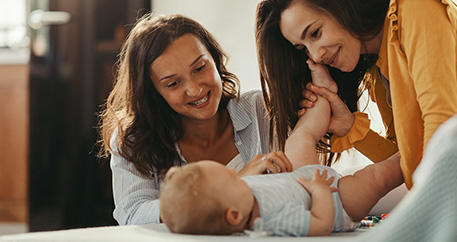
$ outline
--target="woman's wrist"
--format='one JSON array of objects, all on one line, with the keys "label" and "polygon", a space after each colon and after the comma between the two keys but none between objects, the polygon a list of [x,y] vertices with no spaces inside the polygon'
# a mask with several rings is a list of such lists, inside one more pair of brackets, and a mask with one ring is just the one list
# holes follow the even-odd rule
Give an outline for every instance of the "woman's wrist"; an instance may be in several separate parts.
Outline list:
[{"label": "woman's wrist", "polygon": [[[368,133],[370,129],[370,121],[366,113],[356,112],[352,114],[353,120],[352,125],[349,130],[345,135],[341,136],[335,133],[331,138],[331,152],[341,152],[348,149],[353,147],[355,142],[359,141],[364,139]],[[345,129],[348,127],[344,127]]]},{"label": "woman's wrist", "polygon": [[353,113],[349,113],[346,118],[346,122],[343,123],[346,124],[344,128],[343,126],[343,130],[342,135],[340,135],[338,136],[343,136],[349,133],[349,132],[353,126],[355,121],[355,115]]}]

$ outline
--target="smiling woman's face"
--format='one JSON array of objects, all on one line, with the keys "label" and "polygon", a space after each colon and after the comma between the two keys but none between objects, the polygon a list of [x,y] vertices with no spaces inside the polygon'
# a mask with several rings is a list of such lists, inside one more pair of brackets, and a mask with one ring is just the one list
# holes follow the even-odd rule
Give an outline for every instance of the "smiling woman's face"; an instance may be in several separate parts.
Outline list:
[{"label": "smiling woman's face", "polygon": [[310,58],[317,63],[326,64],[345,72],[349,72],[355,69],[361,53],[362,46],[361,42],[353,36],[346,30],[338,24],[336,20],[328,15],[311,8],[301,1],[293,1],[289,7],[283,11],[281,15],[280,26],[281,31],[284,37],[298,49],[304,49]]},{"label": "smiling woman's face", "polygon": [[213,59],[211,55],[201,41],[195,35],[189,34],[185,34],[171,43],[167,48],[151,65],[151,78],[155,87],[160,94],[167,102],[173,110],[182,115],[183,118],[195,119],[199,119],[203,120],[212,118],[217,112],[222,95],[222,81]]}]

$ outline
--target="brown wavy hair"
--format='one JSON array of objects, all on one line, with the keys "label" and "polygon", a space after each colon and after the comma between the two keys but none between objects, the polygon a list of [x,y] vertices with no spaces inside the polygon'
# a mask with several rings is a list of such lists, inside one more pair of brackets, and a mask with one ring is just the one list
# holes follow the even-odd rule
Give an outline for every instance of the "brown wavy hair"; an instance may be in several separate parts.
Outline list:
[{"label": "brown wavy hair", "polygon": [[[293,1],[300,1],[318,11],[335,18],[337,22],[359,40],[364,41],[372,39],[382,30],[389,3],[387,0],[264,0],[257,5],[256,22],[256,40],[258,60],[263,96],[270,118],[270,148],[283,150],[288,134],[294,127],[298,119],[296,112],[299,108],[298,104],[302,98],[302,91],[311,79],[310,71],[306,63],[308,57],[305,51],[297,50],[282,34],[279,27],[282,12],[288,8]],[[327,66],[331,75],[338,87],[338,94],[348,107],[351,112],[358,111],[357,102],[364,88],[363,81],[365,75],[371,66],[375,65],[377,58],[377,54],[369,54],[361,56],[357,67],[351,72],[343,72],[337,69]],[[320,154],[322,163],[329,165],[340,157],[331,152],[329,139],[332,134],[326,134],[317,147]]]},{"label": "brown wavy hair", "polygon": [[[217,69],[221,77],[223,91],[219,109],[224,109],[230,99],[239,97],[239,81],[236,76],[228,71],[225,67],[228,57],[214,38],[205,28],[195,21],[187,17],[177,14],[161,16],[153,16],[147,13],[136,23],[123,44],[117,65],[117,75],[114,87],[107,100],[100,115],[99,129],[101,134],[100,146],[101,145],[100,157],[108,157],[112,152],[117,152],[128,161],[132,162],[143,175],[148,176],[156,172],[161,176],[171,167],[178,164],[173,163],[180,158],[174,144],[182,137],[183,132],[178,113],[173,110],[155,88],[151,79],[150,66],[166,49],[173,41],[186,34],[194,34],[208,50],[214,60]],[[109,141],[117,131],[116,147],[111,147]]]}]

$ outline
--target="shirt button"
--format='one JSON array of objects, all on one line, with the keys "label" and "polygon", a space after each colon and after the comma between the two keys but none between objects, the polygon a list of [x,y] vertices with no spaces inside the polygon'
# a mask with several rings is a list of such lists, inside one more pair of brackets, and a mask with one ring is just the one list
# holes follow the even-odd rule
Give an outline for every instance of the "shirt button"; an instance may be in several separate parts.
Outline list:
[{"label": "shirt button", "polygon": [[237,145],[241,145],[242,143],[242,141],[237,141]]}]

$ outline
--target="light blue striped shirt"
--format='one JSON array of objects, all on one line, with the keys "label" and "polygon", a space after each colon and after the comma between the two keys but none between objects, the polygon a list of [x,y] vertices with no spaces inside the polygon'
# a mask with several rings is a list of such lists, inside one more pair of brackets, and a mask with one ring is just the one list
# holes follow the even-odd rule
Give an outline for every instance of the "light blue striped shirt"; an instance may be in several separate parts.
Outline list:
[{"label": "light blue striped shirt", "polygon": [[[331,187],[337,187],[338,181],[342,176],[332,168],[320,165],[310,165],[301,167],[290,173],[280,173],[276,174],[247,176],[242,178],[246,181],[258,203],[259,207],[260,217],[254,221],[254,225],[250,230],[261,232],[265,231],[271,235],[280,236],[307,236],[309,230],[310,220],[311,198],[308,192],[296,181],[300,177],[311,180],[316,169],[318,169],[322,172],[325,168],[330,176],[336,177]],[[341,231],[343,227],[343,209],[338,192],[332,193],[335,210],[335,217],[333,231]]]},{"label": "light blue striped shirt", "polygon": [[[134,165],[115,152],[111,156],[110,166],[111,166],[113,181],[113,193],[115,205],[113,216],[119,224],[123,225],[132,224],[144,224],[159,223],[159,193],[162,182],[159,178],[157,174],[153,174],[151,178],[145,177],[136,169]],[[239,99],[232,99],[228,104],[227,109],[231,118],[234,128],[234,132],[235,144],[244,162],[247,163],[257,154],[269,153],[269,120],[264,107],[261,91],[251,91],[241,95]],[[178,145],[176,144],[180,156],[180,160],[175,161],[175,165],[183,165],[188,164],[181,154]],[[116,151],[116,135],[113,135],[110,146]]]}]

